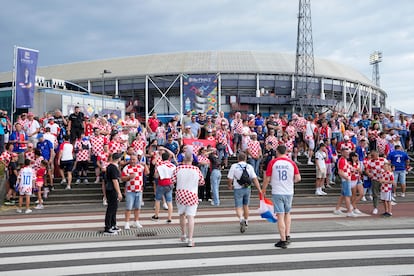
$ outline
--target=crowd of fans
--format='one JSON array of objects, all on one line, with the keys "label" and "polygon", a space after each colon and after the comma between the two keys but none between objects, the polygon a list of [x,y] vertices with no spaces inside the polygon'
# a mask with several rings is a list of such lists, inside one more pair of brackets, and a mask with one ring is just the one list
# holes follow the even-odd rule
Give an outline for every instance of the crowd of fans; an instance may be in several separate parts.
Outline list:
[{"label": "crowd of fans", "polygon": [[[189,145],[182,143],[186,139],[203,139],[210,142],[202,146],[193,147],[193,163],[199,167],[207,184],[199,188],[198,200],[209,200],[214,207],[220,205],[219,190],[222,168],[228,167],[228,156],[234,156],[241,151],[247,154],[248,162],[252,165],[259,180],[268,164],[276,155],[275,150],[280,145],[286,145],[289,157],[299,165],[302,159],[308,165],[316,166],[317,174],[315,195],[326,195],[325,188],[335,184],[335,176],[338,171],[337,162],[344,148],[351,152],[348,162],[357,169],[352,170],[352,180],[362,184],[364,177],[374,176],[364,172],[371,158],[368,153],[387,159],[394,150],[413,151],[414,131],[414,118],[401,115],[397,118],[387,113],[375,114],[371,117],[355,112],[350,118],[335,111],[327,113],[315,113],[305,117],[300,114],[283,114],[275,113],[263,118],[262,113],[252,114],[243,114],[238,111],[226,118],[222,112],[213,115],[195,114],[190,110],[181,118],[177,115],[167,122],[162,122],[154,112],[146,124],[138,120],[133,113],[127,114],[123,120],[112,114],[89,117],[84,115],[79,107],[75,107],[74,112],[65,117],[59,110],[39,116],[32,113],[21,114],[12,126],[5,110],[0,112],[0,169],[2,175],[7,174],[8,184],[6,199],[6,204],[16,204],[15,200],[20,191],[16,187],[21,180],[20,170],[29,167],[35,171],[39,184],[33,185],[39,196],[36,208],[43,208],[42,202],[54,188],[54,176],[60,177],[67,190],[72,189],[73,184],[88,183],[87,173],[90,163],[94,164],[95,176],[95,183],[103,183],[103,175],[113,153],[122,153],[121,167],[127,165],[132,155],[137,156],[138,162],[148,165],[149,171],[143,183],[156,186],[156,168],[162,161],[162,153],[167,152],[173,164],[180,164]],[[358,200],[368,200],[370,193],[367,184],[365,189],[356,188],[353,201],[355,211]],[[103,184],[103,201],[105,205],[105,189]],[[405,196],[405,181],[404,186],[400,196]]]}]

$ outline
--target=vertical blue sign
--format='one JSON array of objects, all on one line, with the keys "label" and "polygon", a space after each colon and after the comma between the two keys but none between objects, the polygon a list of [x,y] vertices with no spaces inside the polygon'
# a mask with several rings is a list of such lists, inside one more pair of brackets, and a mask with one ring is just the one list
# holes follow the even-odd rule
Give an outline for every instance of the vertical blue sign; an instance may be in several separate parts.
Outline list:
[{"label": "vertical blue sign", "polygon": [[33,107],[33,102],[35,86],[35,81],[37,65],[38,57],[38,51],[19,47],[16,47],[16,63],[15,82],[16,92],[15,96],[16,108],[29,108]]}]

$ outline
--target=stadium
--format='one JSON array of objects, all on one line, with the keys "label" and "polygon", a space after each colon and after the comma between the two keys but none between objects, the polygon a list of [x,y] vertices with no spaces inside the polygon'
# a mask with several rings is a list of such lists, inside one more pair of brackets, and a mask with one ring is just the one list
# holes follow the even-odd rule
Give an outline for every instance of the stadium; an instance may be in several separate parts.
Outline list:
[{"label": "stadium", "polygon": [[[266,114],[272,112],[289,113],[296,112],[337,110],[345,114],[350,114],[355,111],[371,113],[375,110],[385,110],[387,94],[364,75],[351,67],[329,60],[315,57],[315,74],[312,78],[312,84],[306,95],[296,96],[294,89],[295,76],[295,55],[286,53],[247,51],[205,51],[156,54],[74,63],[41,67],[37,71],[37,90],[49,88],[99,97],[126,100],[126,112],[136,111],[141,117],[147,118],[153,111],[157,112],[160,118],[167,118],[174,114],[182,114],[186,111],[213,113],[217,111],[223,111],[227,114],[237,111],[248,113],[260,112]],[[0,89],[11,88],[12,72],[0,73]],[[106,108],[103,100],[94,102],[97,110]]]}]

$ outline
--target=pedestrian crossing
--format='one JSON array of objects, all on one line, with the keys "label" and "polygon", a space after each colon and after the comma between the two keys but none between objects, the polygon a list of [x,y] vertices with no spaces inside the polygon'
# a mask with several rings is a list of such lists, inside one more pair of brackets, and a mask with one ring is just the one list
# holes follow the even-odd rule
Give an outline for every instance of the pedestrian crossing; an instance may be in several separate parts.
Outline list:
[{"label": "pedestrian crossing", "polygon": [[[4,216],[0,221],[0,233],[23,233],[28,231],[33,232],[40,231],[65,231],[69,228],[71,229],[86,230],[103,229],[104,212],[67,214],[58,215],[54,214],[43,214],[40,212],[26,215]],[[197,213],[196,220],[197,224],[225,223],[234,222],[238,222],[233,208],[200,208]],[[292,210],[292,219],[297,220],[334,219],[345,216],[333,215],[333,207],[299,207]],[[145,227],[161,226],[166,225],[166,213],[160,213],[160,222],[154,222],[150,219],[154,212],[150,210],[141,210],[140,223]],[[257,210],[252,207],[249,222],[260,222],[267,223],[260,216]],[[118,223],[122,228],[125,219],[123,211],[119,210],[117,217]],[[175,226],[179,224],[178,216],[174,216],[172,223],[168,226]],[[367,217],[371,215],[362,213],[359,217]]]},{"label": "pedestrian crossing", "polygon": [[277,234],[244,234],[195,237],[196,246],[192,248],[185,247],[177,238],[161,238],[103,241],[3,247],[0,253],[0,275],[92,275],[129,273],[128,275],[273,275],[295,275],[299,274],[314,275],[329,275],[349,273],[356,275],[403,275],[412,274],[414,270],[414,229],[380,229],[378,230],[324,231],[292,233],[292,242],[287,249],[275,248],[273,244],[277,238]]}]

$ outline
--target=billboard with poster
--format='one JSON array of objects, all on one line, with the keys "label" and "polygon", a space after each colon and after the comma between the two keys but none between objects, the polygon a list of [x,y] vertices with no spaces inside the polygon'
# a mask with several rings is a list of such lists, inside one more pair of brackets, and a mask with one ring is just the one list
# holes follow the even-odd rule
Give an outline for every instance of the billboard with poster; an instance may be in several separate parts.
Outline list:
[{"label": "billboard with poster", "polygon": [[212,114],[216,112],[217,108],[217,95],[218,79],[216,74],[206,74],[202,75],[183,75],[183,113],[189,110],[196,113],[203,113]]}]

